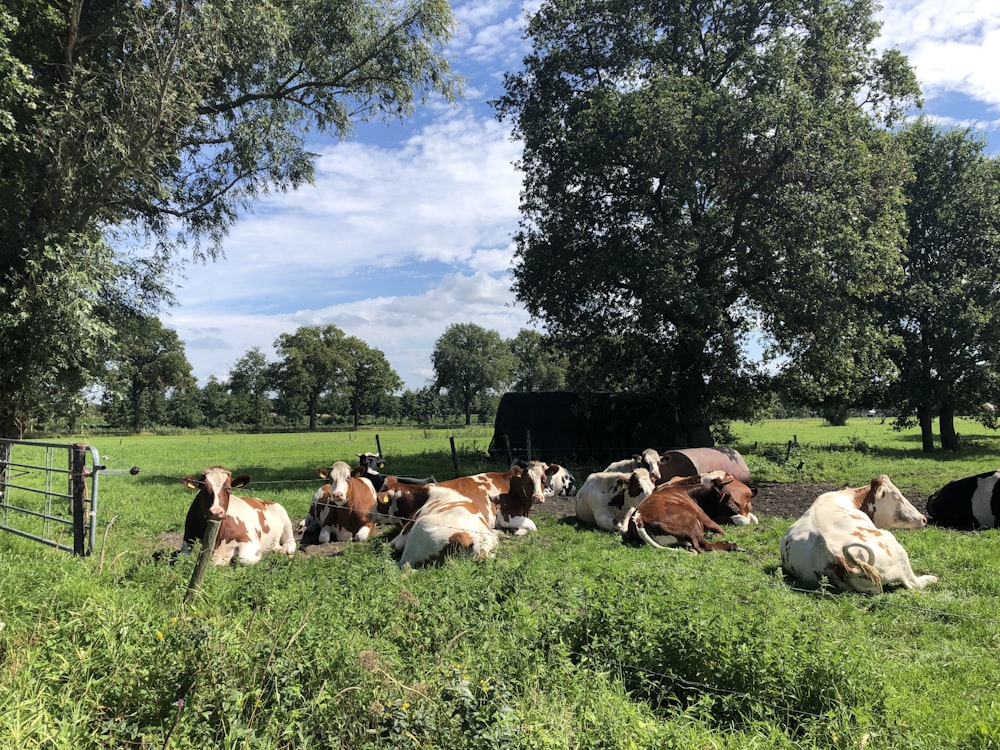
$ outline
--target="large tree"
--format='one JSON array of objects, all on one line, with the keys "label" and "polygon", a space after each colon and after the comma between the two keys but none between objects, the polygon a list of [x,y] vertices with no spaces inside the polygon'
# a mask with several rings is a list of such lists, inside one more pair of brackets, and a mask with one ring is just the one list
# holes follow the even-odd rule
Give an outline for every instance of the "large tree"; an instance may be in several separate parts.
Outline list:
[{"label": "large tree", "polygon": [[297,187],[312,178],[315,155],[306,148],[309,133],[349,136],[355,121],[408,115],[427,94],[455,95],[456,81],[441,53],[454,23],[447,0],[245,0],[236,4],[211,0],[29,0],[0,6],[0,281],[0,435],[13,435],[46,393],[77,391],[97,375],[114,336],[120,306],[148,312],[165,297],[165,277],[184,246],[200,255],[214,255],[231,223],[263,193]]},{"label": "large tree", "polygon": [[248,350],[245,355],[236,361],[229,372],[229,389],[232,399],[233,417],[238,421],[249,422],[259,430],[267,414],[270,404],[268,394],[272,387],[272,370],[260,348],[255,346]]},{"label": "large tree", "polygon": [[195,389],[195,383],[182,341],[174,330],[164,327],[158,318],[151,316],[137,316],[120,329],[121,353],[111,365],[105,379],[105,401],[110,422],[136,431],[165,417],[161,412],[166,405],[165,396],[169,389]]},{"label": "large tree", "polygon": [[449,396],[465,415],[465,425],[471,424],[471,415],[476,398],[486,394],[500,392],[510,383],[515,363],[513,356],[498,332],[470,323],[450,325],[436,342],[432,354],[432,363],[435,373],[435,388],[447,390]]},{"label": "large tree", "polygon": [[403,386],[403,381],[389,363],[383,352],[370,346],[356,337],[348,337],[345,341],[348,357],[345,389],[350,405],[354,427],[358,428],[362,411],[366,410],[377,413],[389,397]]},{"label": "large tree", "polygon": [[347,374],[351,363],[350,354],[344,331],[333,325],[299,327],[293,334],[281,334],[274,344],[280,359],[273,367],[274,383],[286,415],[293,418],[307,414],[309,430],[316,430],[317,424],[318,408],[323,397],[342,391],[347,382]]},{"label": "large tree", "polygon": [[899,339],[900,344],[895,361],[901,375],[893,389],[890,404],[899,408],[902,416],[916,416],[921,429],[923,450],[934,449],[933,418],[938,416],[942,447],[955,450],[958,446],[953,417],[960,410],[974,411],[984,402],[994,400],[1000,390],[1000,358],[996,353],[996,343],[1000,337],[1000,280],[996,277],[1000,262],[1000,162],[985,155],[985,142],[964,129],[942,131],[923,119],[903,130],[900,137],[913,163],[914,179],[907,185],[905,282],[897,293],[885,299],[887,326]]},{"label": "large tree", "polygon": [[514,382],[511,387],[511,391],[539,391],[562,390],[566,387],[566,375],[568,367],[568,358],[562,347],[550,337],[530,329],[523,329],[508,343],[515,359]]},{"label": "large tree", "polygon": [[690,445],[711,443],[708,427],[714,420],[754,416],[765,376],[748,352],[749,333],[758,328],[783,352],[790,373],[812,373],[812,363],[833,362],[819,387],[849,395],[878,361],[884,338],[875,316],[864,312],[873,298],[899,280],[903,163],[883,125],[895,122],[919,94],[912,71],[896,50],[877,55],[871,46],[878,33],[871,0],[687,0],[610,3],[599,0],[549,0],[531,18],[526,31],[533,47],[520,72],[508,75],[496,110],[524,143],[520,228],[516,236],[514,289],[519,300],[571,349],[570,383],[578,388],[648,391],[676,406]]}]

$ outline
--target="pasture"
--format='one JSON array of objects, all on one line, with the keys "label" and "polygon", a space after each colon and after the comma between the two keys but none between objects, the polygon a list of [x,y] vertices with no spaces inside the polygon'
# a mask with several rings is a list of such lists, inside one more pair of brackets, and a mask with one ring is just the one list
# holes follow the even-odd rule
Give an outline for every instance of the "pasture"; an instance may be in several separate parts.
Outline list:
[{"label": "pasture", "polygon": [[[108,468],[141,467],[140,475],[102,478],[96,554],[83,559],[0,533],[0,745],[12,748],[823,748],[1000,748],[1000,554],[997,531],[965,533],[936,528],[896,533],[916,570],[941,578],[924,591],[895,591],[878,597],[795,591],[782,577],[777,545],[793,519],[761,514],[761,525],[726,529],[746,552],[692,555],[623,545],[617,535],[578,527],[571,515],[536,507],[537,534],[503,537],[495,558],[477,564],[458,557],[435,569],[401,570],[389,555],[390,529],[335,555],[269,556],[255,566],[210,569],[194,602],[182,604],[195,556],[164,559],[178,539],[192,495],[178,480],[216,463],[254,477],[247,493],[283,503],[294,521],[302,517],[319,482],[313,468],[375,449],[374,432],[291,435],[200,435],[91,438]],[[952,479],[1000,466],[1000,438],[967,421],[961,454],[922,455],[916,431],[898,433],[876,420],[853,420],[841,428],[823,427],[817,419],[734,426],[753,481],[811,486],[862,485],[886,472],[921,510],[928,494]],[[491,431],[479,430],[378,430],[389,472],[452,478],[449,438],[455,438],[462,474],[493,468],[484,456]],[[597,467],[569,466],[580,482]]]}]

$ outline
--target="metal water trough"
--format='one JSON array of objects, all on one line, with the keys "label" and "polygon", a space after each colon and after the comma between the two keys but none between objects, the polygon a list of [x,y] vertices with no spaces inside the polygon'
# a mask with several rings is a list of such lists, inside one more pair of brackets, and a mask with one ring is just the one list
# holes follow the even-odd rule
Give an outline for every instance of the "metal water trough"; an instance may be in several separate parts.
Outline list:
[{"label": "metal water trough", "polygon": [[742,456],[737,450],[727,447],[718,447],[714,448],[694,448],[671,450],[661,454],[660,469],[662,482],[674,477],[692,476],[713,471],[723,470],[733,475],[740,481],[747,482],[750,478],[749,470]]}]

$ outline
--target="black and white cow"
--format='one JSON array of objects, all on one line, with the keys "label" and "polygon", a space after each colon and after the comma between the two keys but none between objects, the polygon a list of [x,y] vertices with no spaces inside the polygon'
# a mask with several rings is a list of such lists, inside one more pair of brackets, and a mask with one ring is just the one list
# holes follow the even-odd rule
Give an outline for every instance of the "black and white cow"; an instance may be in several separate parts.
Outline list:
[{"label": "black and white cow", "polygon": [[960,529],[991,529],[1000,525],[1000,471],[993,471],[952,481],[931,495],[927,500],[926,509],[929,523],[936,525]]}]

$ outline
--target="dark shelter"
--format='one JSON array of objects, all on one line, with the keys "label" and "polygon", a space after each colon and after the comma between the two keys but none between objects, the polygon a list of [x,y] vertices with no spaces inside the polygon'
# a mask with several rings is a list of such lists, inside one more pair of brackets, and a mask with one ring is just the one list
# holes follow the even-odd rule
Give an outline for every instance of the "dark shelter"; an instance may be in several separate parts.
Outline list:
[{"label": "dark shelter", "polygon": [[628,456],[650,446],[662,452],[671,448],[695,447],[685,444],[684,434],[678,425],[675,407],[650,394],[595,392],[548,391],[508,393],[502,397],[497,411],[494,433],[489,449],[491,457],[498,461],[528,457],[554,462],[605,464]]}]

